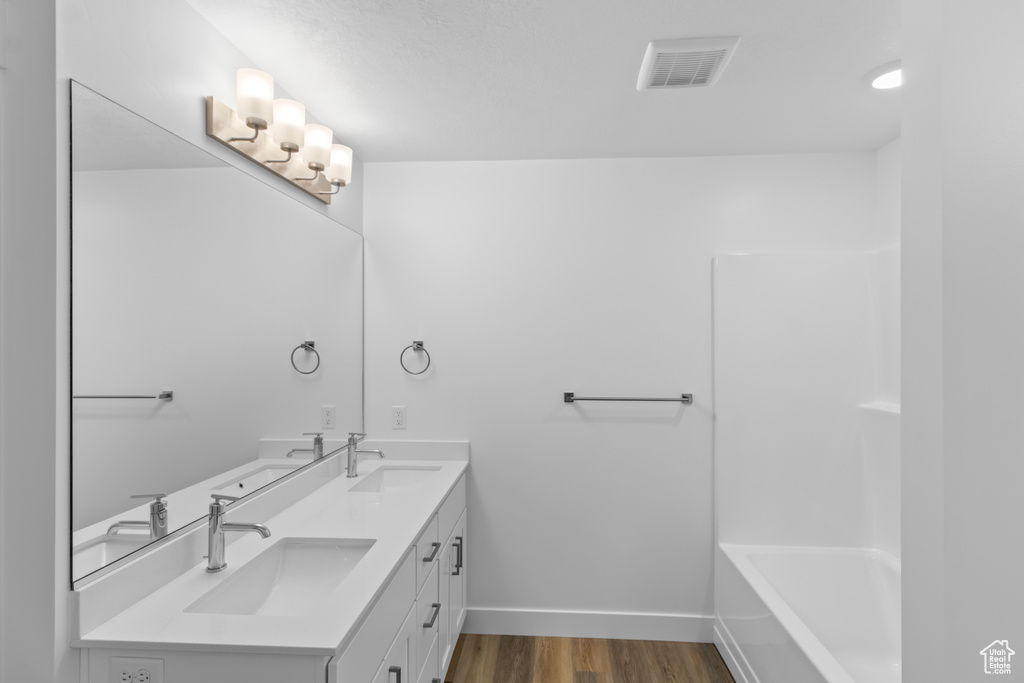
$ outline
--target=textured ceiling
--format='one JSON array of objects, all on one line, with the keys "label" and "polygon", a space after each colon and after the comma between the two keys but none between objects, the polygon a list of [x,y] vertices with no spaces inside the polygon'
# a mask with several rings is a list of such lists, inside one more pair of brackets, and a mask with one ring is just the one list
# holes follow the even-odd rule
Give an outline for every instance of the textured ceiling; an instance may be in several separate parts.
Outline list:
[{"label": "textured ceiling", "polygon": [[[868,70],[899,57],[900,0],[629,0],[188,0],[191,5],[325,124],[364,161],[529,159],[791,153],[878,149],[899,135],[899,93],[870,90],[861,80]],[[645,49],[650,40],[741,35],[736,54],[717,84],[711,88],[637,92],[635,85]]]}]

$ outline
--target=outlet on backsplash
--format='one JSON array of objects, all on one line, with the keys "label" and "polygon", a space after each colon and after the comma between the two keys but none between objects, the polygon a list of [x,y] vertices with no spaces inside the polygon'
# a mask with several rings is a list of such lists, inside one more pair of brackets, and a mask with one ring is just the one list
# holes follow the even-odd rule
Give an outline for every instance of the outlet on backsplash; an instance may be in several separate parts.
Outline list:
[{"label": "outlet on backsplash", "polygon": [[407,429],[407,411],[405,406],[392,406],[392,429]]},{"label": "outlet on backsplash", "polygon": [[332,405],[325,405],[321,407],[321,429],[336,429],[336,406]]}]

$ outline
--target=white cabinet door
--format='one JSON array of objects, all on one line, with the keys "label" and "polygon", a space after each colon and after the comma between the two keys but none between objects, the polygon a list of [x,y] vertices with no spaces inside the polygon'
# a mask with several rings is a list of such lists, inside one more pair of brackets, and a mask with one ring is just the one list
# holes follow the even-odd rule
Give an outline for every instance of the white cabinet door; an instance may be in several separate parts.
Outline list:
[{"label": "white cabinet door", "polygon": [[416,647],[416,607],[414,603],[412,608],[372,682],[373,683],[414,683],[417,672],[412,671],[417,660]]},{"label": "white cabinet door", "polygon": [[452,535],[450,546],[452,554],[451,565],[449,573],[449,597],[450,611],[449,615],[450,625],[449,631],[451,640],[456,641],[461,631],[466,617],[466,579],[467,575],[466,562],[466,534],[467,520],[466,513],[463,512]]}]

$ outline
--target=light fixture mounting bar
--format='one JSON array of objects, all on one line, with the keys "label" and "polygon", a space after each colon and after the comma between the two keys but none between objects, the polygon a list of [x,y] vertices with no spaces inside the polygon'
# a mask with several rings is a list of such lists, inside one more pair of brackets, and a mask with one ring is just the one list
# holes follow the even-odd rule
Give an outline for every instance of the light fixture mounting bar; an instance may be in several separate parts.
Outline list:
[{"label": "light fixture mounting bar", "polygon": [[314,180],[296,180],[309,175],[310,170],[299,155],[294,155],[286,162],[267,164],[281,157],[281,149],[273,143],[266,131],[261,131],[253,142],[244,141],[228,142],[233,138],[251,138],[253,130],[247,126],[230,107],[211,96],[206,97],[206,129],[207,135],[242,155],[324,203],[331,204],[332,186],[322,174],[318,173]]}]

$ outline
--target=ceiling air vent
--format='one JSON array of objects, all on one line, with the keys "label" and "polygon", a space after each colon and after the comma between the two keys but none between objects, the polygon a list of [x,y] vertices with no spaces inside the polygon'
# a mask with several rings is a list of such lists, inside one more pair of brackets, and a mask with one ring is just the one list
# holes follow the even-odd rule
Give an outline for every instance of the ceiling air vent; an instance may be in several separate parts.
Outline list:
[{"label": "ceiling air vent", "polygon": [[739,37],[722,37],[655,41],[649,44],[643,61],[637,85],[638,90],[711,86],[715,83],[728,63],[739,41]]}]

